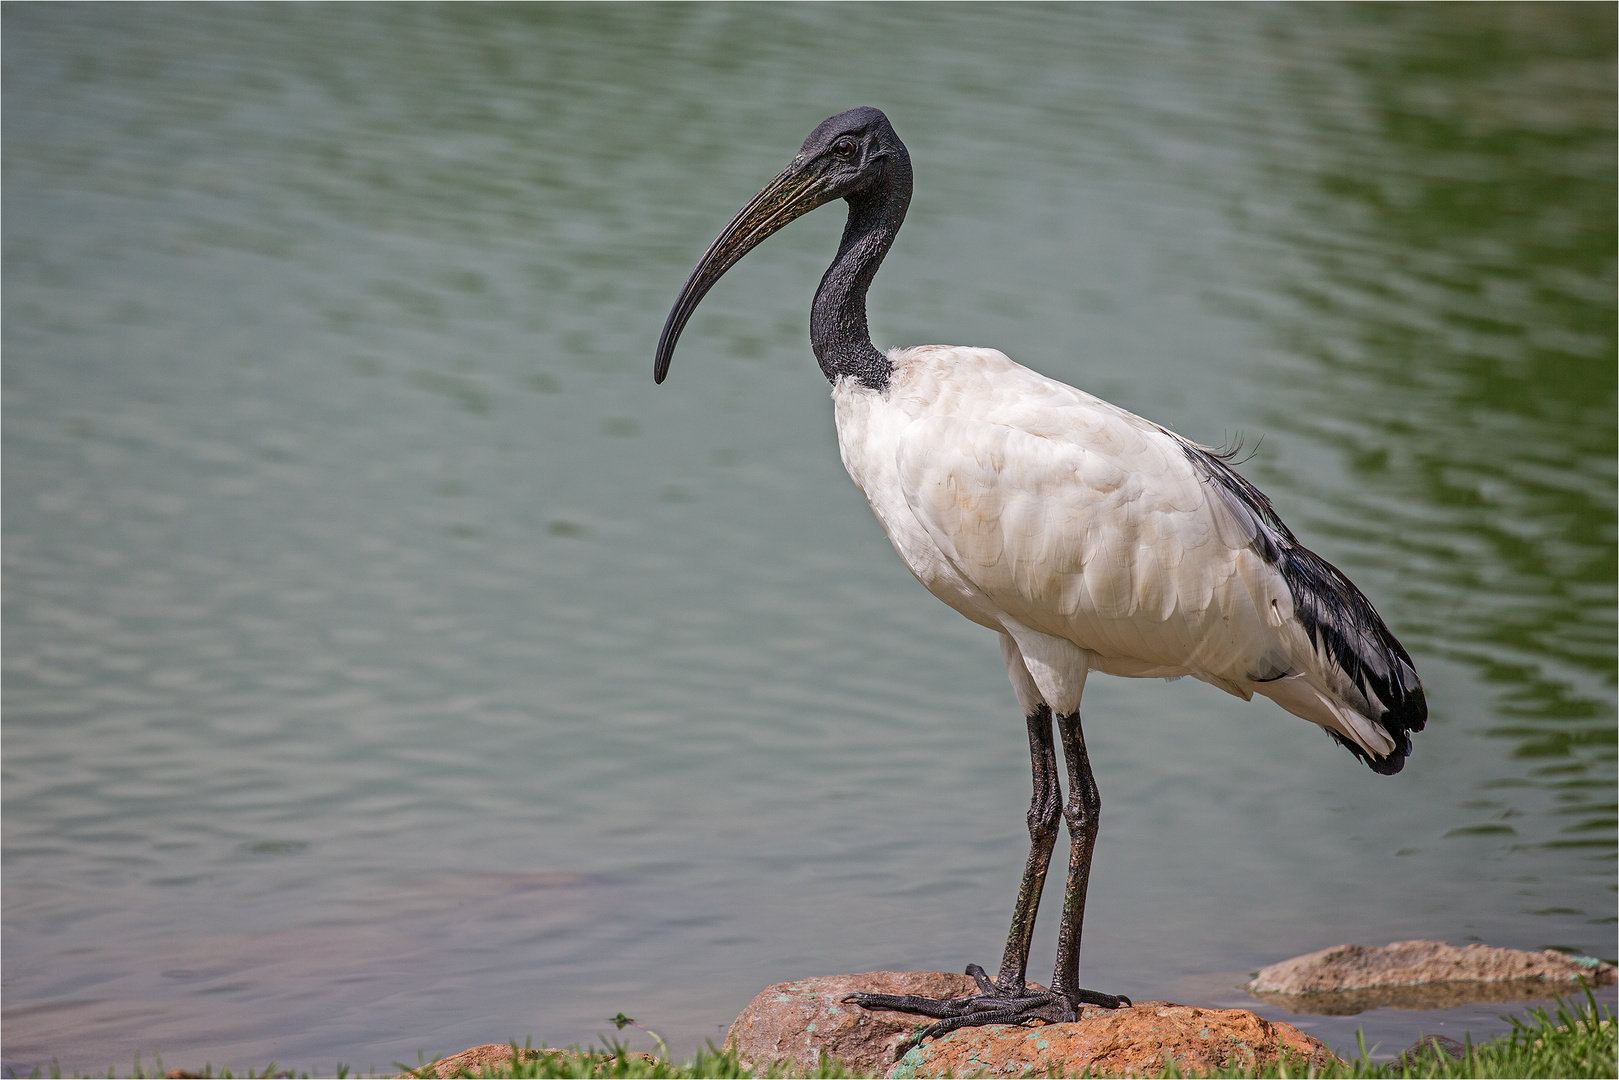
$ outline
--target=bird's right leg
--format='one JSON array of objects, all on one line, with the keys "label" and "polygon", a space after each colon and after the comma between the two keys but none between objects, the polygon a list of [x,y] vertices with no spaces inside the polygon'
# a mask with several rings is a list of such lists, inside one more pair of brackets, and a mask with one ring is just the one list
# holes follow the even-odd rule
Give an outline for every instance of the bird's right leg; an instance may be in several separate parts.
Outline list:
[{"label": "bird's right leg", "polygon": [[918,1041],[961,1027],[1001,1023],[1017,1024],[1034,1019],[1060,1021],[1072,1018],[1066,1002],[1057,993],[1027,990],[1026,972],[1036,914],[1062,817],[1063,801],[1058,776],[1050,708],[1042,703],[1027,719],[1030,744],[1033,793],[1027,819],[1031,845],[998,978],[992,982],[980,966],[973,964],[965,969],[978,983],[980,994],[954,999],[932,999],[914,995],[854,994],[843,1000],[866,1008],[910,1012],[940,1020],[919,1033]]}]

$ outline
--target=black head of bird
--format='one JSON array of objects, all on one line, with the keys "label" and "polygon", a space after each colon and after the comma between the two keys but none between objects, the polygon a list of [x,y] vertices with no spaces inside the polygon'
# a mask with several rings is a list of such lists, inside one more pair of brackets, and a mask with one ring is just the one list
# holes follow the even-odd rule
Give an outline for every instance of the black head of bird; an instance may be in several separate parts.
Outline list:
[{"label": "black head of bird", "polygon": [[849,217],[839,253],[824,277],[812,310],[811,333],[816,356],[830,380],[840,374],[877,375],[887,362],[870,346],[864,304],[866,290],[903,221],[911,197],[912,173],[908,152],[885,115],[877,108],[859,107],[833,116],[816,127],[788,166],[751,200],[720,233],[693,270],[669,314],[657,347],[653,377],[660,384],[666,377],[677,340],[701,300],[722,275],[759,244],[797,218],[826,203],[841,198],[849,203]]}]

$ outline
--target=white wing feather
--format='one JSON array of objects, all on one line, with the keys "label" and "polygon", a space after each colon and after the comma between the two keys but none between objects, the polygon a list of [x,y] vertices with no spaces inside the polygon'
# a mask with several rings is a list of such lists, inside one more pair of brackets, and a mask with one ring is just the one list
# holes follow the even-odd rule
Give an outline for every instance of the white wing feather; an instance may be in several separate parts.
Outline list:
[{"label": "white wing feather", "polygon": [[[1126,420],[1108,416],[1107,439],[1095,440],[1096,418],[1071,407],[1071,417],[1049,416],[1045,435],[981,420],[929,416],[905,428],[896,447],[896,465],[906,503],[951,565],[1002,611],[1032,629],[1065,639],[1097,655],[1100,669],[1127,668],[1129,674],[1205,675],[1246,698],[1244,687],[1275,648],[1278,629],[1263,612],[1292,612],[1285,581],[1246,549],[1222,540],[1218,514],[1179,447],[1156,429],[1131,431]],[[1063,418],[1088,431],[1085,443],[1062,437]]]}]

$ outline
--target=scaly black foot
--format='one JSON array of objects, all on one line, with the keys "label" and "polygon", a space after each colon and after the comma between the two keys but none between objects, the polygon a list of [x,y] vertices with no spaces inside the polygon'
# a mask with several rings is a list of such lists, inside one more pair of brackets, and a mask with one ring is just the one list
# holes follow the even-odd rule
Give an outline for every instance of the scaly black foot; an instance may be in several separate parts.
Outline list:
[{"label": "scaly black foot", "polygon": [[1082,990],[1065,994],[1055,991],[1032,991],[1025,988],[999,989],[979,965],[971,964],[965,970],[979,986],[981,994],[955,999],[933,999],[920,996],[858,993],[847,996],[844,1001],[867,1009],[900,1011],[934,1018],[938,1021],[919,1032],[913,1041],[919,1043],[961,1027],[994,1024],[1021,1024],[1036,1020],[1057,1023],[1074,1021],[1084,1004],[1113,1009],[1132,1006],[1129,998]]}]

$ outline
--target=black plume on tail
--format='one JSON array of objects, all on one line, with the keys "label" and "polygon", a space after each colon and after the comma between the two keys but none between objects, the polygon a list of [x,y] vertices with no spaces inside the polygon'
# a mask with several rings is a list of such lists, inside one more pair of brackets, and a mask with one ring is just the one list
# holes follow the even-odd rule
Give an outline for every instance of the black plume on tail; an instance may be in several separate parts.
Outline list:
[{"label": "black plume on tail", "polygon": [[1351,740],[1328,728],[1328,733],[1380,775],[1399,773],[1412,749],[1410,732],[1423,730],[1427,717],[1426,697],[1410,657],[1363,594],[1341,571],[1302,545],[1275,512],[1266,496],[1216,455],[1206,449],[1182,440],[1188,455],[1205,482],[1250,529],[1252,550],[1280,571],[1292,595],[1295,611],[1319,654],[1338,667],[1367,702],[1365,714],[1389,734],[1396,746],[1386,757],[1376,759]]}]

